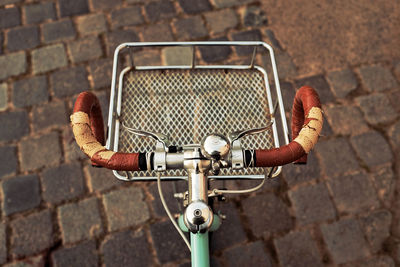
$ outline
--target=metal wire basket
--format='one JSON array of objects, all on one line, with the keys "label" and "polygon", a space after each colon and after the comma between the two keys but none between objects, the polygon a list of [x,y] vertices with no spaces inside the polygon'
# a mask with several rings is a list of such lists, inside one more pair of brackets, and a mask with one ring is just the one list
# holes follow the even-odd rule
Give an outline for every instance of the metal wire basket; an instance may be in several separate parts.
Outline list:
[{"label": "metal wire basket", "polygon": [[[127,43],[118,47],[115,54],[108,126],[109,134],[106,146],[116,151],[127,152],[143,152],[154,151],[156,142],[150,138],[142,137],[129,133],[121,124],[131,128],[152,132],[159,132],[167,135],[172,145],[181,146],[189,144],[199,143],[204,136],[211,133],[228,134],[235,131],[246,129],[263,127],[269,123],[275,108],[280,109],[281,119],[284,125],[283,130],[287,143],[287,129],[273,53],[271,59],[275,83],[277,107],[274,106],[267,73],[262,67],[254,65],[255,51],[249,65],[196,65],[194,56],[191,65],[185,66],[133,66],[133,53],[131,53],[130,66],[120,68],[118,59],[121,50],[127,49],[131,50],[139,46],[149,47],[176,46],[207,46],[216,45],[215,42],[194,42],[190,43]],[[253,149],[279,147],[279,143],[276,124],[274,123],[269,131],[259,134],[243,137],[242,144],[243,149]],[[217,176],[208,176],[212,178],[243,178],[252,179],[263,178],[267,170],[263,168],[249,168],[237,171],[225,169]],[[156,175],[153,171],[127,172],[118,172],[113,172],[119,179],[128,180],[150,180],[155,179]],[[269,52],[273,50],[267,44],[260,42],[218,42],[218,45],[244,45],[256,47],[264,47]],[[186,174],[184,170],[169,170],[162,179],[186,179]],[[274,172],[274,176],[280,173],[280,168]],[[117,90],[117,74],[119,78]],[[117,73],[118,68],[122,70]]]}]

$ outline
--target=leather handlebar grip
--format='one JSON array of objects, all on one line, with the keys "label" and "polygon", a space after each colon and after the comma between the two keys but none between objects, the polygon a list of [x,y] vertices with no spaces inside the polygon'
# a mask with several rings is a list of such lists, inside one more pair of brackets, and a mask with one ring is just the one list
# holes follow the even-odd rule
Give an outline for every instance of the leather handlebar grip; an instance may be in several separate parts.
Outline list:
[{"label": "leather handlebar grip", "polygon": [[140,170],[139,165],[139,153],[121,153],[108,150],[105,146],[104,126],[100,104],[98,98],[92,92],[82,92],[79,95],[75,103],[73,113],[70,118],[75,139],[80,148],[91,160],[93,165],[100,166],[113,170],[128,171],[135,171]]},{"label": "leather handlebar grip", "polygon": [[305,164],[307,161],[307,155],[317,142],[323,125],[323,118],[320,100],[316,91],[311,86],[302,86],[296,93],[292,108],[292,121],[291,125],[293,141],[286,145],[279,148],[275,148],[267,150],[256,150],[256,158],[255,167],[269,167],[285,165],[292,162]]}]

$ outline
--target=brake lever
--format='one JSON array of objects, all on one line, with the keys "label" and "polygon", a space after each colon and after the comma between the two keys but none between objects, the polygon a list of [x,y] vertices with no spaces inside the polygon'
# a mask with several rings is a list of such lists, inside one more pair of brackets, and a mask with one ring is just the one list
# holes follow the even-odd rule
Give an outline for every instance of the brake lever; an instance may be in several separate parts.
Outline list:
[{"label": "brake lever", "polygon": [[129,132],[136,135],[147,137],[151,138],[158,142],[159,142],[164,146],[165,152],[168,152],[169,144],[169,139],[167,135],[160,133],[155,133],[141,130],[130,128],[121,123],[124,128],[125,129]]},{"label": "brake lever", "polygon": [[258,128],[249,129],[236,131],[232,133],[230,133],[228,137],[231,144],[233,144],[233,142],[245,136],[255,134],[261,133],[267,131],[275,121],[273,117],[268,124],[264,127]]}]

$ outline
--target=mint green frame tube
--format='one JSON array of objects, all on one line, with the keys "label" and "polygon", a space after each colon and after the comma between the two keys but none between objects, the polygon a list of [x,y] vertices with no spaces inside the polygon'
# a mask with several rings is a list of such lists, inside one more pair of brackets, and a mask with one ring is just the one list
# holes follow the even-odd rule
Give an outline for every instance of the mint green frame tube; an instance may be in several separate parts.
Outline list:
[{"label": "mint green frame tube", "polygon": [[209,250],[209,235],[208,231],[204,233],[190,233],[191,245],[191,255],[192,267],[209,267],[210,265]]}]

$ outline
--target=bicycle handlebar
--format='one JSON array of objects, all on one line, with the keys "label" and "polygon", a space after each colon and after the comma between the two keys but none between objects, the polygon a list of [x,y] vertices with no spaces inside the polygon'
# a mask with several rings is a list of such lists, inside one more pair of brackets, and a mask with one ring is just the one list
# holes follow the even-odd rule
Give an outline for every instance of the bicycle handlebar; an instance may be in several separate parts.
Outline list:
[{"label": "bicycle handlebar", "polygon": [[[93,165],[120,171],[132,171],[147,170],[146,153],[124,153],[111,151],[104,147],[105,140],[104,133],[104,127],[100,105],[97,97],[92,92],[83,92],[77,98],[71,118],[71,123],[76,141],[80,148],[91,160]],[[253,160],[255,167],[269,167],[285,165],[292,162],[305,164],[307,160],[307,153],[313,148],[317,141],[322,128],[323,122],[321,106],[318,95],[314,89],[308,86],[304,86],[297,91],[292,108],[292,122],[291,126],[292,130],[293,141],[283,147],[266,150],[257,150],[253,153],[244,152],[247,163],[252,160],[249,155],[254,154]]]},{"label": "bicycle handlebar", "polygon": [[101,166],[109,169],[125,171],[136,171],[140,170],[139,165],[139,153],[124,153],[111,151],[104,147],[105,142],[104,127],[100,104],[98,99],[92,92],[82,92],[78,97],[75,103],[73,113],[70,118],[73,131],[76,141],[80,148],[91,160],[93,165],[97,166]]},{"label": "bicycle handlebar", "polygon": [[323,119],[321,105],[317,92],[311,86],[302,86],[296,93],[292,108],[292,121],[291,125],[293,141],[283,147],[266,150],[256,150],[256,156],[255,167],[271,167],[284,165],[293,162],[301,164],[306,164],[307,160],[307,155],[309,152],[316,144],[323,125]]}]

